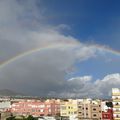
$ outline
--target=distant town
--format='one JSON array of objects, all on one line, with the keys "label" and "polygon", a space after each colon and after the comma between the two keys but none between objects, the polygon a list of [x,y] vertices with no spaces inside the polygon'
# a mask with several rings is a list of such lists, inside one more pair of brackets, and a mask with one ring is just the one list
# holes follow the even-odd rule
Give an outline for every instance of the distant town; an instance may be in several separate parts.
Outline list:
[{"label": "distant town", "polygon": [[118,88],[113,88],[112,90],[112,94],[111,99],[107,100],[99,99],[93,99],[89,98],[83,99],[49,99],[31,98],[16,98],[8,96],[4,96],[0,98],[0,116],[1,120],[120,120],[120,89]]}]

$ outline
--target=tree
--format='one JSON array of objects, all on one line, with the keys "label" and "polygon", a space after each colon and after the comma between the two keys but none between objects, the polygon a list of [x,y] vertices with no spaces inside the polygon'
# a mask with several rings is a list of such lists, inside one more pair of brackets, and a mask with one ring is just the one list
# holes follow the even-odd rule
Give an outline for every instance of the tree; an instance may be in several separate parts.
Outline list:
[{"label": "tree", "polygon": [[113,108],[113,106],[112,102],[106,102],[107,107],[109,107]]},{"label": "tree", "polygon": [[15,120],[15,117],[8,117],[10,118],[6,118],[6,120]]},{"label": "tree", "polygon": [[28,120],[37,120],[37,118],[35,118],[31,115],[30,115],[25,119]]}]

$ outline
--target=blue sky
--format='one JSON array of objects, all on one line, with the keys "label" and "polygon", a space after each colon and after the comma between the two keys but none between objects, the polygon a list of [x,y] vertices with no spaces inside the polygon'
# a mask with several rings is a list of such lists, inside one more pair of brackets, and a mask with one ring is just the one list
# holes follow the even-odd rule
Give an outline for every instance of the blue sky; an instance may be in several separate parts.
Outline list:
[{"label": "blue sky", "polygon": [[95,59],[90,59],[86,61],[82,62],[81,63],[76,65],[78,69],[78,70],[75,74],[75,75],[79,75],[82,76],[86,74],[87,75],[93,75],[94,77],[94,79],[101,79],[105,76],[109,74],[116,73],[118,73],[120,70],[119,64],[120,62],[120,57],[112,56],[111,54],[112,58],[111,56],[110,60],[107,61],[103,58],[99,57]]},{"label": "blue sky", "polygon": [[[64,0],[58,1],[54,0],[48,1],[50,0],[47,0],[43,1],[43,3],[46,7],[47,15],[46,15],[49,22],[53,24],[61,24],[61,23],[69,25],[71,28],[71,30],[67,32],[79,39],[83,42],[94,42],[100,44],[107,45],[117,50],[119,50],[119,35],[120,29],[119,31],[120,25],[120,6],[119,8],[120,1],[118,0],[115,1],[111,0]],[[113,43],[114,41],[114,45]]]},{"label": "blue sky", "polygon": [[[119,8],[120,1],[118,0],[115,1],[111,0],[64,0],[58,1],[54,0],[48,1],[50,0],[46,0],[42,2],[46,7],[46,16],[48,20],[49,23],[55,25],[61,24],[65,24],[69,26],[71,28],[63,33],[66,35],[71,35],[80,40],[80,42],[86,43],[89,44],[93,44],[93,43],[107,46],[115,50],[119,51],[120,49],[119,45],[120,43],[120,6]],[[90,75],[92,74],[95,78],[95,79],[104,77],[105,75],[118,72],[120,71],[119,63],[120,61],[120,57],[115,55],[110,54],[112,55],[107,55],[108,58],[113,60],[111,61],[107,61],[103,58],[99,57],[95,59],[89,59],[89,60],[78,63],[76,63],[77,69],[78,71],[71,75],[74,75],[72,76],[86,75]]]}]

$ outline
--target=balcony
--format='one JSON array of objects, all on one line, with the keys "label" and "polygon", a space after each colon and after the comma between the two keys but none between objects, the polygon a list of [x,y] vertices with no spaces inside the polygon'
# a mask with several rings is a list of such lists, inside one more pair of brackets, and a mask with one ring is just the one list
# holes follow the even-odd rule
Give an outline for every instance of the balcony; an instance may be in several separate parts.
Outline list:
[{"label": "balcony", "polygon": [[112,112],[114,112],[114,114],[120,114],[120,109],[119,111],[117,110],[116,110]]},{"label": "balcony", "polygon": [[113,99],[113,102],[120,102],[120,99]]},{"label": "balcony", "polygon": [[112,96],[120,96],[120,92],[118,93],[112,93]]},{"label": "balcony", "polygon": [[120,120],[120,118],[114,118],[114,120]]},{"label": "balcony", "polygon": [[113,105],[114,108],[120,108],[120,105]]}]

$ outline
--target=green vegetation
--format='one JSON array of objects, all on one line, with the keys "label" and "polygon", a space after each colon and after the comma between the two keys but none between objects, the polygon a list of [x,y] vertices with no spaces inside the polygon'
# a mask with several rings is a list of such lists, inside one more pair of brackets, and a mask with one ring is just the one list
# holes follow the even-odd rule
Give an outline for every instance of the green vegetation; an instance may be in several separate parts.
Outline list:
[{"label": "green vegetation", "polygon": [[24,116],[16,117],[10,117],[5,120],[37,120],[39,119],[35,118],[31,115],[29,115],[26,119]]}]

